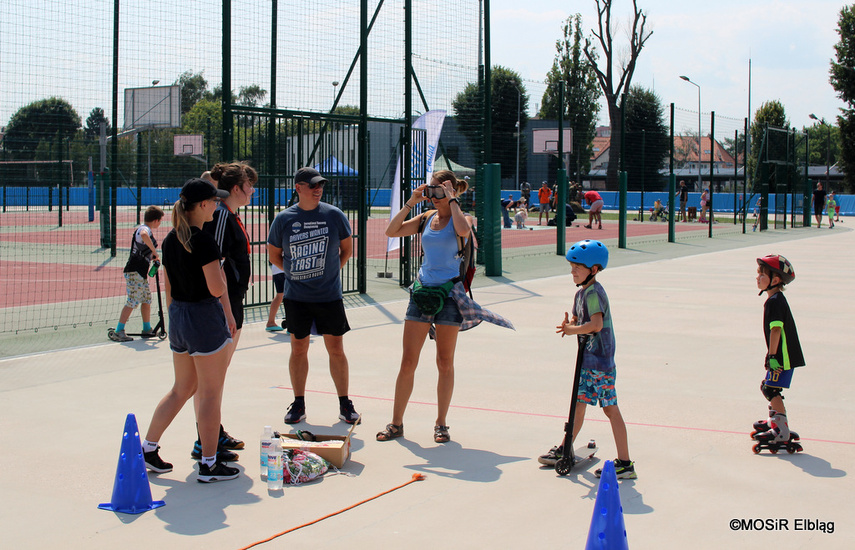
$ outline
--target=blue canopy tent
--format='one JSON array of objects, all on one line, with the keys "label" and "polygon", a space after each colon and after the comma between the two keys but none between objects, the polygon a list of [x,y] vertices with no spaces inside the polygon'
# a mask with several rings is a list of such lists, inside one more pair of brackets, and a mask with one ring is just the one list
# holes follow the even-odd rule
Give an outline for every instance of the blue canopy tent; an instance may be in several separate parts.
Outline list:
[{"label": "blue canopy tent", "polygon": [[313,167],[331,182],[325,193],[326,201],[343,210],[356,210],[358,206],[358,191],[357,171],[343,163],[332,155]]}]

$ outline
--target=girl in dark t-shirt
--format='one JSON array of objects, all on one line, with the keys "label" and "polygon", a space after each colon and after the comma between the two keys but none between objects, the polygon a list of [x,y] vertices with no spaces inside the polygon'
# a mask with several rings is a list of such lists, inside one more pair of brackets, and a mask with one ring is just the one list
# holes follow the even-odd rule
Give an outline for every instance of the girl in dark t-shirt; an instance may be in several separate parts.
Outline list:
[{"label": "girl in dark t-shirt", "polygon": [[173,465],[160,459],[158,442],[163,433],[189,398],[195,394],[198,400],[197,421],[202,450],[197,479],[200,483],[235,479],[240,471],[216,460],[219,433],[222,390],[228,361],[227,347],[232,339],[219,297],[226,293],[226,283],[221,267],[221,257],[214,238],[201,230],[203,223],[211,220],[219,199],[229,196],[226,192],[218,190],[202,179],[194,178],[186,182],[173,211],[173,229],[163,241],[162,256],[166,274],[165,294],[169,313],[169,339],[173,356],[175,384],[157,406],[142,445],[146,467],[157,473],[170,472]]}]

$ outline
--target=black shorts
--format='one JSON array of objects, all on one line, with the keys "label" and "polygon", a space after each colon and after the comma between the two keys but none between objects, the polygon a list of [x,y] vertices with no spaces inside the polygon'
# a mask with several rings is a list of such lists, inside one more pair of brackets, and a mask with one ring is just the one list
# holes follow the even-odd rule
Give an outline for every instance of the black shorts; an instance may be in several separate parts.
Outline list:
[{"label": "black shorts", "polygon": [[246,292],[246,289],[239,289],[235,290],[229,289],[228,294],[233,316],[236,324],[236,330],[241,330],[244,319],[244,300]]},{"label": "black shorts", "polygon": [[303,302],[285,299],[283,303],[286,315],[286,327],[289,333],[297,339],[302,339],[312,334],[321,335],[328,334],[334,336],[341,336],[350,330],[342,300],[320,303]]},{"label": "black shorts", "polygon": [[285,273],[277,273],[272,275],[272,279],[274,286],[275,291],[278,295],[284,293]]}]

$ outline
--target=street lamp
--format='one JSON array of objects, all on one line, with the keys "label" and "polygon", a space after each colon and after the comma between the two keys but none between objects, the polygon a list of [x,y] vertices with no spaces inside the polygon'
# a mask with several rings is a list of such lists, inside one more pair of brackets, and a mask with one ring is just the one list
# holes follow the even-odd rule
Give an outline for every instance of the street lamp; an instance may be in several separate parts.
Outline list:
[{"label": "street lamp", "polygon": [[698,117],[699,121],[698,126],[699,126],[698,141],[698,191],[702,191],[701,161],[701,149],[702,145],[701,142],[702,136],[701,113],[701,87],[696,83],[692,81],[689,77],[680,75],[680,78],[698,88]]},{"label": "street lamp", "polygon": [[516,126],[516,172],[516,188],[519,188],[519,175],[520,153],[521,116],[520,114],[521,106],[521,92],[519,88],[516,88],[518,93],[517,117]]},{"label": "street lamp", "polygon": [[819,122],[827,128],[826,158],[826,184],[825,189],[827,193],[829,190],[830,164],[830,127],[822,117],[822,119],[818,118],[815,114],[812,113],[808,116],[812,119]]},{"label": "street lamp", "polygon": [[333,80],[332,85],[334,89],[333,100],[333,108],[334,108],[337,95],[337,86],[339,85],[339,81],[334,81]]}]

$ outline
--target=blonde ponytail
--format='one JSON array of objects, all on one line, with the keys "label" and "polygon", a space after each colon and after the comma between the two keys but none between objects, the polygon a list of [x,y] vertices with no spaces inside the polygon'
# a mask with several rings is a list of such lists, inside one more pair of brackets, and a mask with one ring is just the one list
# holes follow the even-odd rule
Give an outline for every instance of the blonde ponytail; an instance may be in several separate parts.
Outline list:
[{"label": "blonde ponytail", "polygon": [[188,253],[192,253],[190,242],[191,234],[191,227],[187,215],[186,207],[183,199],[180,199],[175,202],[172,217],[172,223],[179,241]]}]

